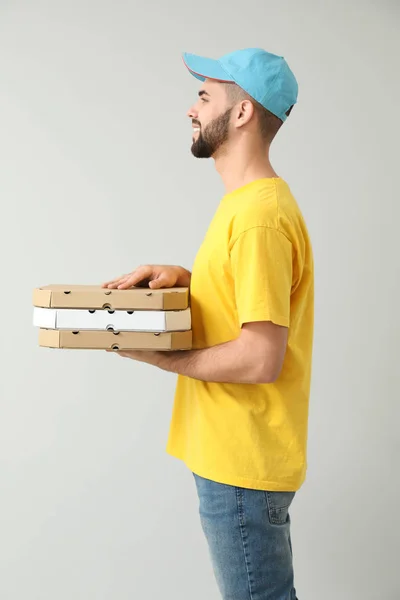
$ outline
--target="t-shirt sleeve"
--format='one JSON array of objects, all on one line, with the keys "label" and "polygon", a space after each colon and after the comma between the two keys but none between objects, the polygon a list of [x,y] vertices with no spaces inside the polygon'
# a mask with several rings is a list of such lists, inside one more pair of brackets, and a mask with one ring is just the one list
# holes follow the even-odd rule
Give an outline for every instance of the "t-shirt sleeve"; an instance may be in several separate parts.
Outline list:
[{"label": "t-shirt sleeve", "polygon": [[292,285],[292,244],[288,238],[278,230],[268,226],[255,226],[241,233],[232,246],[230,254],[231,267],[234,283],[237,310],[240,326],[247,322],[262,321],[271,321],[276,324],[288,327],[290,322],[290,301]]}]

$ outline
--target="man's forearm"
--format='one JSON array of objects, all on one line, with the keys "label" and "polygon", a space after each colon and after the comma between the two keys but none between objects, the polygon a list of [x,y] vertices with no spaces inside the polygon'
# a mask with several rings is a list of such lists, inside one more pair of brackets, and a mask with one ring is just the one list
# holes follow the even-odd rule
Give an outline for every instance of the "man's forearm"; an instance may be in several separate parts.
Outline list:
[{"label": "man's forearm", "polygon": [[[204,381],[227,383],[263,383],[263,376],[259,364],[244,347],[243,341],[239,338],[233,341],[207,348],[198,350],[163,352],[134,352],[131,357],[153,365],[164,370]],[[128,352],[124,355],[129,356]]]}]

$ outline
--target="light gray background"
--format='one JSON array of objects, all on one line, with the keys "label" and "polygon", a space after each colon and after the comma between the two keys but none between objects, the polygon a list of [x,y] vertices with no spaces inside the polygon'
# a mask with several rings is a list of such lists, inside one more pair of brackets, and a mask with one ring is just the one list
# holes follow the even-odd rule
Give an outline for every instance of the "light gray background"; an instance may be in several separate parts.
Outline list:
[{"label": "light gray background", "polygon": [[299,102],[274,143],[271,156],[275,169],[289,182],[305,214],[314,244],[316,268],[316,328],[310,426],[308,479],[292,509],[297,587],[301,600],[393,600],[399,597],[398,554],[399,369],[398,364],[399,307],[398,226],[399,50],[399,5],[395,2],[255,1],[149,2],[91,0],[0,2],[0,163],[2,315],[0,433],[0,594],[1,600],[219,599],[200,526],[194,484],[188,469],[165,453],[176,376],[101,352],[54,351],[37,347],[37,330],[32,327],[31,289],[51,283],[99,283],[149,261],[190,266],[224,189],[210,161],[197,161],[190,155],[191,127],[185,113],[197,95],[198,82],[187,73],[181,61],[182,50],[215,57],[245,46],[259,46],[285,56],[300,82]]}]

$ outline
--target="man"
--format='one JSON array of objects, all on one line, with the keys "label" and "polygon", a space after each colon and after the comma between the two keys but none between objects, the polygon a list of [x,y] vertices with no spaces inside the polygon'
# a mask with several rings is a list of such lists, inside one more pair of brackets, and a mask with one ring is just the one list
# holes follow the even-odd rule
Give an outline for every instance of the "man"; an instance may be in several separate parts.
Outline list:
[{"label": "man", "polygon": [[104,287],[126,289],[148,278],[150,288],[190,285],[194,349],[189,351],[165,352],[118,352],[122,356],[145,362],[179,375],[167,451],[184,461],[194,474],[199,496],[201,521],[208,543],[217,581],[224,600],[295,600],[289,509],[295,493],[304,481],[306,469],[306,447],[313,332],[313,297],[314,289],[312,248],[301,212],[287,184],[272,168],[269,158],[270,144],[297,100],[297,81],[283,58],[258,49],[244,49],[215,60],[184,54],[184,60],[189,71],[202,82],[197,101],[187,113],[193,124],[193,155],[200,158],[213,158],[226,190],[195,260],[192,273],[181,267],[157,265],[141,266],[131,273],[106,283]]}]

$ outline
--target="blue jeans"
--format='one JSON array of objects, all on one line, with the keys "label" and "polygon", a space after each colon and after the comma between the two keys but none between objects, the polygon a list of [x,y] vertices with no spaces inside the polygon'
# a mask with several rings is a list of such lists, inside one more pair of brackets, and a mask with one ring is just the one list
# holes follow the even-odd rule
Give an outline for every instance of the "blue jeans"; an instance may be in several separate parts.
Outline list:
[{"label": "blue jeans", "polygon": [[199,498],[201,524],[207,540],[215,576],[223,600],[297,600],[294,585],[289,509],[295,492],[271,492],[248,489],[222,484],[194,475]]}]

